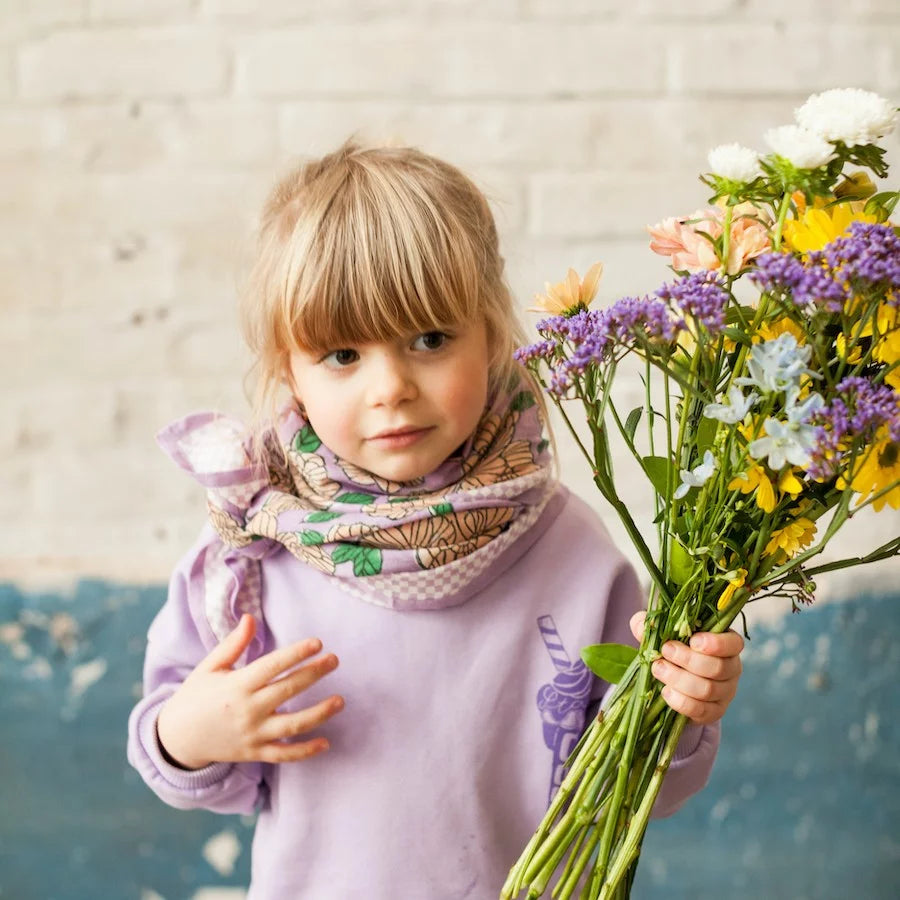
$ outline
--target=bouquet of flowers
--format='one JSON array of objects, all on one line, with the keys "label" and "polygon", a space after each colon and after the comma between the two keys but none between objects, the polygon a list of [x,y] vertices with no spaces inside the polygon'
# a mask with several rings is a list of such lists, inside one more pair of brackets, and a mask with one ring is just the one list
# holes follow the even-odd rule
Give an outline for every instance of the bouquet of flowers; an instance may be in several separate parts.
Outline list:
[{"label": "bouquet of flowers", "polygon": [[[550,316],[537,325],[542,341],[516,352],[556,403],[590,467],[598,489],[621,517],[652,583],[641,648],[600,644],[581,651],[586,665],[616,687],[568,760],[568,773],[533,837],[510,872],[501,897],[540,897],[554,880],[553,898],[628,898],[649,816],[687,719],[666,706],[650,668],[665,640],[686,640],[694,631],[724,632],[752,599],[783,595],[797,608],[812,601],[816,574],[900,554],[900,535],[858,557],[813,564],[843,526],[863,507],[900,509],[900,235],[890,221],[900,191],[877,191],[867,172],[886,177],[885,152],[876,142],[893,129],[898,110],[871,92],[841,88],[812,96],[796,112],[796,123],[767,131],[768,156],[731,143],[709,153],[711,172],[700,179],[714,191],[708,208],[652,226],[652,250],[669,258],[676,277],[651,296],[623,298],[604,310],[589,309],[601,271],[598,263],[581,280],[574,271],[538,299]],[[658,551],[654,556],[616,488],[611,446],[620,440],[648,479],[655,497]],[[617,396],[616,372],[628,357],[638,364],[645,386],[644,403],[626,412]],[[590,439],[582,440],[565,409],[571,399],[582,405]]]}]

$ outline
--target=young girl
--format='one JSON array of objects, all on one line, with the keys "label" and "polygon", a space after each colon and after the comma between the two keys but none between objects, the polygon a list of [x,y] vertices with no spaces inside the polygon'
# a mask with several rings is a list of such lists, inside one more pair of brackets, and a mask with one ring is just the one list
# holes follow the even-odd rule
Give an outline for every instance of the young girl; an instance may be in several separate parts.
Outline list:
[{"label": "young girl", "polygon": [[[413,149],[366,149],[350,144],[291,173],[276,186],[263,211],[259,249],[242,315],[257,363],[256,424],[247,436],[239,424],[211,414],[192,415],[163,431],[160,442],[208,491],[210,524],[174,572],[167,602],[149,629],[144,697],[130,718],[129,759],[160,798],[178,808],[204,807],[222,813],[258,813],[249,898],[408,900],[494,899],[561,779],[563,763],[606,689],[579,660],[582,645],[640,636],[642,597],[637,578],[588,505],[552,478],[541,396],[511,356],[523,339],[505,281],[495,226],[485,198],[456,168]],[[718,746],[718,722],[736,691],[741,637],[705,634],[666,648],[655,669],[671,706],[691,717],[654,812],[666,816],[706,782]],[[276,394],[285,385],[291,401],[276,415]]]}]

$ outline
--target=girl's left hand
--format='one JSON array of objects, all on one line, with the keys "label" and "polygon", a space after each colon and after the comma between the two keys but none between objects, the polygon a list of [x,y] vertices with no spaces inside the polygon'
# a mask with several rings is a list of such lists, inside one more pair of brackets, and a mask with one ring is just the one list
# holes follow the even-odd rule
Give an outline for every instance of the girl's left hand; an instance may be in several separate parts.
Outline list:
[{"label": "girl's left hand", "polygon": [[[699,632],[692,635],[688,644],[670,640],[661,647],[662,658],[655,661],[651,668],[652,674],[665,685],[662,691],[663,700],[674,710],[685,715],[695,724],[710,724],[721,719],[736,693],[742,666],[740,655],[744,647],[744,639],[732,630],[722,634],[703,633]],[[630,619],[631,630],[638,642],[642,639],[645,614],[642,610]]]}]

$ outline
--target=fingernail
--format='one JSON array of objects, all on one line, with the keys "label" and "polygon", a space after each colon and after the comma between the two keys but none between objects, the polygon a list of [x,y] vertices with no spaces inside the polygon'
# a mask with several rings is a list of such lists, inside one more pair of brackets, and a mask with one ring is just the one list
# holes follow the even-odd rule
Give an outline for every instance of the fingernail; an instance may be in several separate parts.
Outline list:
[{"label": "fingernail", "polygon": [[689,644],[692,650],[703,650],[707,645],[707,640],[702,635],[695,635],[691,637]]},{"label": "fingernail", "polygon": [[666,663],[662,662],[661,660],[657,660],[652,664],[651,671],[655,677],[660,678],[665,675],[667,667]]}]

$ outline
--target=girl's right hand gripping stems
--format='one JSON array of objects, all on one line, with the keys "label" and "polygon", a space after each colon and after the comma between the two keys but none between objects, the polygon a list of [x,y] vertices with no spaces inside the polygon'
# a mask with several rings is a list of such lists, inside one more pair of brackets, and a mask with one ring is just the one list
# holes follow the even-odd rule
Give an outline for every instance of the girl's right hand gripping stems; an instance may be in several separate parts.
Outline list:
[{"label": "girl's right hand gripping stems", "polygon": [[235,629],[201,661],[161,709],[157,724],[157,735],[161,748],[173,763],[185,769],[200,769],[214,762],[249,762],[281,763],[305,759],[328,749],[328,741],[322,737],[293,743],[290,739],[314,729],[344,708],[343,698],[335,695],[296,712],[278,712],[279,708],[337,667],[339,659],[333,654],[327,654],[300,665],[323,649],[317,638],[306,639],[266,654],[241,669],[231,668],[255,635],[255,619],[245,614]]}]

